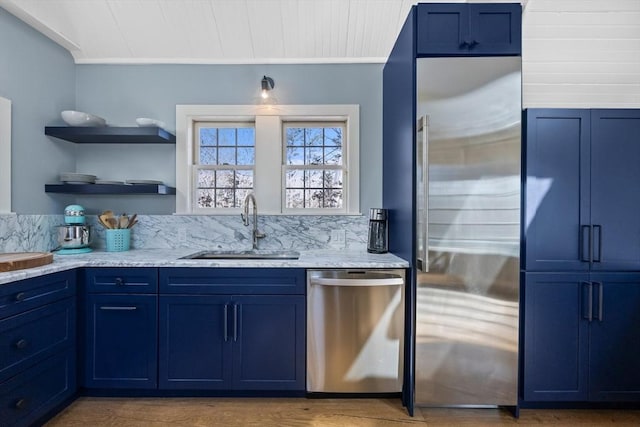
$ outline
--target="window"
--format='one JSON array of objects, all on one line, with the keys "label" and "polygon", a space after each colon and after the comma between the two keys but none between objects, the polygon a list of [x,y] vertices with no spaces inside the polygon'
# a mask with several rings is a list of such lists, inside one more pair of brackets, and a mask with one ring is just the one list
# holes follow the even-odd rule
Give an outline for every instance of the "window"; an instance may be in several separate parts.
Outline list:
[{"label": "window", "polygon": [[195,147],[194,187],[196,192],[195,203],[195,209],[240,207],[247,194],[253,190],[253,183],[255,156],[255,129],[252,123],[248,124],[215,122],[195,122],[195,130],[196,142]]},{"label": "window", "polygon": [[359,107],[355,105],[316,105],[310,106],[280,105],[276,106],[252,105],[205,106],[199,105],[179,105],[176,109],[177,148],[176,153],[176,212],[186,214],[237,214],[241,210],[246,194],[254,191],[261,214],[359,214],[359,190],[358,186],[359,168]]},{"label": "window", "polygon": [[341,209],[343,205],[344,158],[343,149],[344,145],[345,125],[343,121],[334,123],[284,123],[284,157],[285,181],[285,209],[305,209],[314,208]]}]

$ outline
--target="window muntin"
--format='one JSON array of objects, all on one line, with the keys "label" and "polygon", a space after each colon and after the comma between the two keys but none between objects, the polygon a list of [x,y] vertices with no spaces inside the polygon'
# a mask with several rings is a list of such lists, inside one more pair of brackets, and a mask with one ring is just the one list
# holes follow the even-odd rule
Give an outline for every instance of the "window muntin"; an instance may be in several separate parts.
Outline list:
[{"label": "window muntin", "polygon": [[284,204],[283,209],[288,210],[306,209],[343,210],[344,204],[344,180],[346,176],[344,162],[346,126],[344,122],[315,122],[311,123],[285,122],[283,126],[284,180]]},{"label": "window muntin", "polygon": [[203,121],[194,123],[195,154],[194,159],[195,202],[194,210],[211,209],[240,208],[245,197],[254,187],[255,145],[255,127],[253,123],[228,123],[216,121]]}]

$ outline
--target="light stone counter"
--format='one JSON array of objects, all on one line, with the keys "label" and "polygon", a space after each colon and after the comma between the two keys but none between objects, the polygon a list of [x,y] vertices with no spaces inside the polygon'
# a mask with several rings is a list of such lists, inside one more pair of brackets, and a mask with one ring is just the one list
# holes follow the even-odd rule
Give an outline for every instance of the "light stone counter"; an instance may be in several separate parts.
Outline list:
[{"label": "light stone counter", "polygon": [[53,263],[45,266],[8,272],[0,274],[0,284],[16,281],[80,267],[181,267],[200,268],[204,267],[233,268],[364,268],[370,269],[403,268],[409,268],[408,262],[392,254],[371,254],[363,250],[335,250],[327,249],[300,251],[300,257],[296,260],[244,260],[240,259],[206,260],[180,259],[182,257],[198,251],[191,249],[135,249],[124,252],[113,252],[95,251],[87,254],[73,255],[55,255]]}]

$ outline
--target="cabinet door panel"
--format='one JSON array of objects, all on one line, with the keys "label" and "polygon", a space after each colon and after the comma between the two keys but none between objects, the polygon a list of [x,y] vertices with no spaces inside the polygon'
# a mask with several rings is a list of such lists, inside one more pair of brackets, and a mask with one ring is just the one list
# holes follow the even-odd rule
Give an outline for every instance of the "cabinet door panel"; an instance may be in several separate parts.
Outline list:
[{"label": "cabinet door panel", "polygon": [[469,18],[467,5],[463,4],[421,4],[417,6],[417,51],[418,55],[440,56],[459,55],[464,55],[468,54],[467,46],[463,45],[463,41],[468,38]]},{"label": "cabinet door panel", "polygon": [[640,193],[636,187],[640,180],[640,110],[592,110],[591,119],[591,147],[592,152],[591,163],[591,224],[602,226],[597,234],[596,249],[594,256],[597,261],[591,266],[595,270],[640,270]]},{"label": "cabinet door panel", "polygon": [[640,341],[639,337],[640,325],[640,274],[602,274],[592,274],[592,281],[602,284],[602,303],[599,299],[600,295],[599,285],[594,288],[597,312],[602,305],[602,319],[596,319],[591,323],[589,364],[590,378],[590,400],[603,401],[640,401]]},{"label": "cabinet door panel", "polygon": [[233,298],[239,308],[237,341],[234,346],[234,385],[236,389],[247,390],[304,390],[305,348],[305,298],[301,296],[239,296]]},{"label": "cabinet door panel", "polygon": [[[588,235],[590,195],[589,164],[589,111],[581,110],[529,109],[526,113],[525,171],[526,179],[524,199],[524,212],[525,261],[527,270],[538,271],[585,271],[589,269],[589,240]],[[587,232],[582,239],[581,232]]]},{"label": "cabinet door panel", "polygon": [[524,399],[530,401],[579,401],[587,399],[587,368],[586,359],[589,341],[587,337],[589,323],[582,318],[588,315],[584,302],[589,287],[585,283],[589,278],[588,273],[580,274],[550,273],[526,273],[525,278],[525,321],[524,364]]},{"label": "cabinet door panel", "polygon": [[521,8],[519,4],[470,4],[469,9],[469,53],[475,55],[481,54],[494,55],[521,55]]},{"label": "cabinet door panel", "polygon": [[169,389],[230,389],[232,372],[230,363],[232,347],[230,323],[230,297],[203,295],[196,296],[160,296],[159,360],[160,388]]},{"label": "cabinet door panel", "polygon": [[157,385],[157,297],[149,295],[126,295],[92,294],[88,296],[87,333],[86,366],[84,384],[87,388],[133,388],[154,389]]}]

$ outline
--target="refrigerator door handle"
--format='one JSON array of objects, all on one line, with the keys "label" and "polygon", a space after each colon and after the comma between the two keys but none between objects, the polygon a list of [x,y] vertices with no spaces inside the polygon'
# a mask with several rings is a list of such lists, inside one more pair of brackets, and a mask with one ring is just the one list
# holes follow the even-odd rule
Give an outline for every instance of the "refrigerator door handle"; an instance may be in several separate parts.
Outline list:
[{"label": "refrigerator door handle", "polygon": [[[417,134],[416,143],[418,144],[416,152],[417,156],[417,181],[416,186],[418,194],[417,199],[418,204],[417,211],[419,217],[418,224],[418,237],[417,248],[418,250],[416,263],[419,270],[423,272],[429,272],[429,215],[428,211],[429,207],[429,163],[428,159],[429,143],[428,133],[429,129],[429,116],[425,115],[418,119]],[[420,139],[420,132],[422,132],[422,136]]]},{"label": "refrigerator door handle", "polygon": [[[582,225],[581,228],[580,238],[581,254],[581,262],[591,262],[591,256],[592,238],[591,225]],[[587,245],[585,249],[585,241],[589,243]],[[585,239],[585,233],[587,237]]]},{"label": "refrigerator door handle", "polygon": [[[597,258],[594,254],[593,256],[593,262],[601,262],[602,256],[602,226],[600,225],[593,225],[594,239],[595,241],[596,235],[598,240],[597,247]],[[597,230],[597,235],[596,233]]]},{"label": "refrigerator door handle", "polygon": [[[583,314],[583,318],[587,319],[590,323],[593,319],[593,283],[585,281],[582,283],[583,291],[583,295],[586,295],[587,299],[586,309],[586,313]],[[586,288],[586,294],[584,293]]]}]

